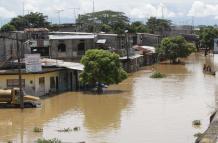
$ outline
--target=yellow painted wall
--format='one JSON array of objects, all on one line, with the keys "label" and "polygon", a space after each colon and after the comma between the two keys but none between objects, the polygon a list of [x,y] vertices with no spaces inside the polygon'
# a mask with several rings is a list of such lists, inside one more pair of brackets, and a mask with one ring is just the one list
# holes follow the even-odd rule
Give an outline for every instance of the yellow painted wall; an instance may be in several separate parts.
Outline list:
[{"label": "yellow painted wall", "polygon": [[[57,72],[53,72],[41,74],[26,74],[22,75],[22,79],[25,79],[25,89],[27,93],[32,95],[39,96],[46,95],[44,94],[49,93],[50,87],[50,77],[55,77],[59,76],[59,71],[55,71]],[[5,88],[7,88],[7,80],[10,79],[18,79],[18,75],[0,75],[0,89]],[[39,79],[40,77],[44,77],[45,79],[45,90],[40,89],[39,84]],[[31,82],[31,81],[33,81],[32,85]]]}]

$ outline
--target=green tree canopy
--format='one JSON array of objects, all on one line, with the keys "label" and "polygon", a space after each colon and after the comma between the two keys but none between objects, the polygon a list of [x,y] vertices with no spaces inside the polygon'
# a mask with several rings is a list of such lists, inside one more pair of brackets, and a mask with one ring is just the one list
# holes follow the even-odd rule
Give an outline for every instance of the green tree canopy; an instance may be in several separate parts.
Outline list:
[{"label": "green tree canopy", "polygon": [[48,27],[50,23],[47,20],[47,16],[45,16],[41,13],[35,12],[30,12],[32,13],[22,16],[18,16],[12,19],[9,23],[9,24],[14,26],[17,30],[24,30],[26,28],[40,28],[44,27],[46,28]]},{"label": "green tree canopy", "polygon": [[196,47],[192,43],[188,43],[182,36],[178,36],[176,37],[170,37],[164,38],[161,42],[161,44],[157,52],[162,56],[168,59],[172,62],[175,63],[177,58],[183,58],[189,56],[191,53],[196,51]]},{"label": "green tree canopy", "polygon": [[142,22],[138,21],[135,21],[137,22],[133,22],[129,27],[129,32],[132,33],[144,33],[148,32],[148,30],[146,26],[146,24],[145,26]]},{"label": "green tree canopy", "polygon": [[92,13],[88,13],[83,15],[80,15],[77,20],[77,24],[78,22],[81,26],[81,29],[87,32],[100,32],[102,29],[102,27],[107,28],[106,31],[107,33],[109,29],[110,31],[108,32],[120,33],[124,32],[128,27],[129,22],[129,18],[122,12],[117,12],[109,10],[104,10],[106,11],[101,11]]},{"label": "green tree canopy", "polygon": [[1,27],[1,32],[5,32],[16,31],[16,30],[15,26],[14,26],[10,24],[6,24]]},{"label": "green tree canopy", "polygon": [[[85,67],[80,77],[82,82],[85,84],[95,85],[98,81],[98,83],[111,84],[117,84],[123,80],[127,78],[127,74],[123,69],[120,62],[119,57],[120,56],[116,54],[108,51],[102,50],[93,49],[95,50],[88,50],[84,56],[82,57],[81,62]],[[100,85],[98,89],[101,90],[101,89]]]},{"label": "green tree canopy", "polygon": [[200,38],[200,42],[203,47],[207,49],[205,50],[212,50],[214,46],[214,39],[217,38],[218,38],[218,30],[211,26],[207,27],[201,28],[199,34]]},{"label": "green tree canopy", "polygon": [[163,32],[170,31],[171,29],[171,22],[170,20],[162,19],[157,19],[156,17],[152,17],[150,18],[149,18],[147,22],[147,26],[149,30],[150,33],[155,34],[153,33],[157,32],[162,35],[165,33]]}]

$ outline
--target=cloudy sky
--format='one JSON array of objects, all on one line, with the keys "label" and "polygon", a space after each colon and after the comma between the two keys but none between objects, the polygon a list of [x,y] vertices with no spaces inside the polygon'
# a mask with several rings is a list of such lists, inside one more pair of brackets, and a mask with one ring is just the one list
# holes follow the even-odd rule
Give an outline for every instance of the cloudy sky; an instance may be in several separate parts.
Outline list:
[{"label": "cloudy sky", "polygon": [[[192,16],[195,25],[203,24],[207,24],[211,25],[218,24],[218,0],[95,0],[95,9],[96,11],[108,9],[112,10],[121,11],[125,12],[127,16],[129,16],[132,21],[137,20],[146,21],[146,19],[152,16],[161,17],[167,18],[172,20],[176,24],[192,24]],[[76,10],[76,14],[83,14],[92,11],[93,4],[93,0],[0,0],[0,14],[1,24],[5,23],[11,18],[23,14],[23,3],[25,8],[25,14],[31,11],[38,11],[44,13],[49,16],[49,21],[54,23],[58,21],[58,17],[57,10],[65,10],[61,12],[61,22],[64,23],[74,22],[74,12],[73,8],[80,8]]]}]

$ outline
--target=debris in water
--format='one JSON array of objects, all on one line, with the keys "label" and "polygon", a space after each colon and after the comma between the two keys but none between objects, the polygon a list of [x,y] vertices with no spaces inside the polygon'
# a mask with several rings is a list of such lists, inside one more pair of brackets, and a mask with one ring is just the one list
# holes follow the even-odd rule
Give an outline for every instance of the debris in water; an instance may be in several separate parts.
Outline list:
[{"label": "debris in water", "polygon": [[80,127],[74,127],[73,130],[75,131],[79,131],[80,129]]},{"label": "debris in water", "polygon": [[195,126],[200,126],[201,125],[201,121],[199,120],[195,120],[191,123]]},{"label": "debris in water", "polygon": [[63,128],[65,129],[57,130],[59,132],[72,132],[72,129],[70,128]]},{"label": "debris in water", "polygon": [[202,133],[199,132],[199,133],[194,134],[194,137],[198,138],[202,136]]}]

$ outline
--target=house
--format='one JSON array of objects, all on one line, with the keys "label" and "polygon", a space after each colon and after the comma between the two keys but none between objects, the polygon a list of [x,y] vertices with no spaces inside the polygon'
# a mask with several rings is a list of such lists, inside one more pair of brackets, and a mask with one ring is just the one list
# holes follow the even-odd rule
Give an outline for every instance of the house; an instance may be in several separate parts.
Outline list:
[{"label": "house", "polygon": [[[38,72],[27,72],[23,67],[22,72],[22,85],[25,90],[26,93],[32,95],[38,96],[42,96],[51,94],[59,92],[74,91],[78,91],[80,86],[79,81],[79,74],[83,69],[83,65],[78,63],[66,62],[59,60],[49,59],[45,59],[45,58],[41,60],[42,62],[42,70]],[[6,68],[8,69],[1,69],[0,72],[0,89],[6,88],[10,88],[19,87],[18,73],[18,69]]]},{"label": "house", "polygon": [[27,37],[23,44],[25,45],[23,45],[25,48],[25,54],[39,54],[43,57],[49,57],[49,41],[48,37],[49,31],[47,28],[26,28],[24,31],[24,33]]},{"label": "house", "polygon": [[12,59],[16,59],[17,57],[17,44],[20,47],[21,51],[21,55],[24,56],[24,49],[22,49],[22,44],[23,46],[22,42],[26,40],[24,39],[28,39],[27,38],[24,34],[24,32],[16,31],[18,32],[1,32],[0,35],[0,61],[1,63]]},{"label": "house", "polygon": [[[121,56],[123,56],[127,54],[126,51],[127,53],[127,48],[131,48],[133,45],[133,41],[132,37],[133,38],[131,34],[125,35],[127,34],[112,34],[98,33],[98,35],[97,39],[98,39],[96,43],[97,48],[99,48],[112,51],[115,52]],[[127,45],[127,41],[128,39],[128,43]]]},{"label": "house", "polygon": [[153,34],[147,33],[138,33],[134,36],[133,41],[133,45],[137,45],[144,46],[144,45],[149,46],[153,46],[153,47],[158,45],[159,43],[160,45],[161,39],[162,39],[160,35]]},{"label": "house", "polygon": [[133,47],[136,51],[137,49],[137,53],[144,56],[144,65],[150,65],[154,64],[157,60],[157,56],[155,47],[149,46],[139,46],[137,45]]},{"label": "house", "polygon": [[129,72],[129,73],[138,71],[140,68],[140,67],[144,66],[144,60],[143,55],[137,54],[133,55],[130,55],[128,58],[127,56],[121,57],[120,58],[121,63],[125,71]]},{"label": "house", "polygon": [[83,35],[84,34],[80,35],[49,35],[50,51],[50,57],[54,59],[73,60],[79,60],[85,53],[88,49],[92,49],[95,45],[95,41],[96,35],[92,34],[88,35]]}]

